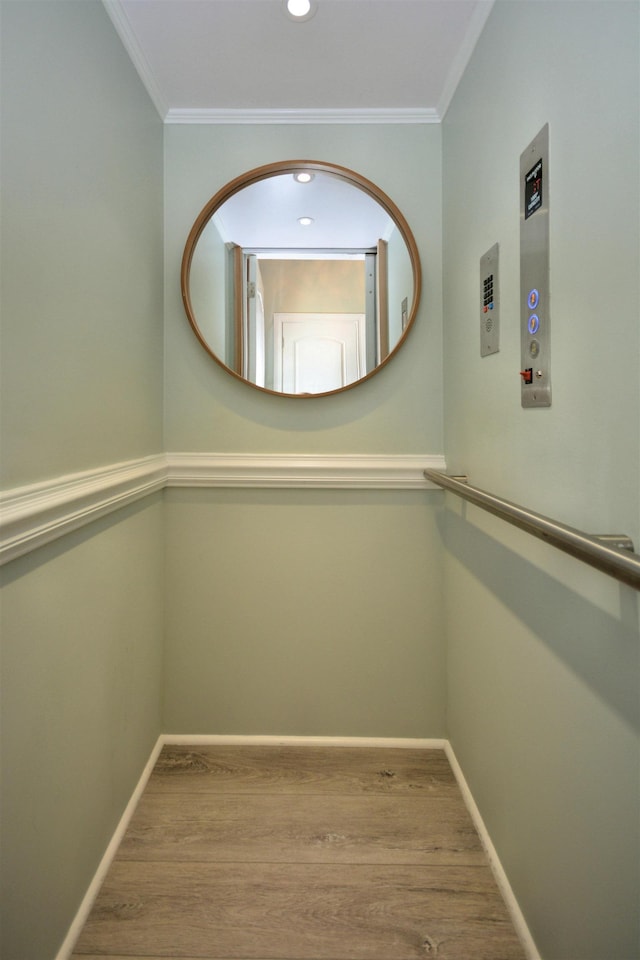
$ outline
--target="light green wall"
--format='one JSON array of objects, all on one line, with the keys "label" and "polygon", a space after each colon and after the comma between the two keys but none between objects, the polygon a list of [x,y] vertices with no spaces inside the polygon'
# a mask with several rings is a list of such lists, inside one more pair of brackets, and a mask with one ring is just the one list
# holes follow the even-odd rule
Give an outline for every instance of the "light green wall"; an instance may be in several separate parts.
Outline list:
[{"label": "light green wall", "polygon": [[0,714],[2,729],[2,957],[8,960],[52,960],[62,942],[161,731],[160,701],[163,615],[161,558],[163,549],[161,494],[1,568],[2,697]]},{"label": "light green wall", "polygon": [[[165,444],[172,451],[326,454],[438,453],[441,448],[441,140],[438,126],[175,126],[165,130],[166,342]],[[318,735],[441,736],[444,728],[442,614],[439,588],[440,540],[434,521],[434,500],[422,493],[332,493],[246,490],[234,493],[171,494],[168,499],[167,614],[165,697],[167,730],[197,733],[313,734]],[[179,270],[185,240],[200,209],[228,180],[262,163],[297,158],[327,160],[356,170],[379,185],[406,215],[420,249],[425,277],[423,300],[416,325],[401,353],[368,383],[342,394],[317,401],[268,396],[235,381],[207,356],[191,333],[180,301]]]},{"label": "light green wall", "polygon": [[[625,531],[640,544],[639,393],[639,82],[638,4],[623,2],[497,2],[443,125],[445,360],[445,448],[449,471],[469,473],[472,483],[588,531]],[[639,707],[640,701],[638,594],[496,520],[449,498],[443,519],[448,664],[447,721],[450,738],[544,960],[628,960],[639,955],[638,910],[640,887]],[[550,127],[552,408],[524,411],[520,405],[518,155],[547,121]],[[480,359],[478,306],[479,258],[496,241],[500,243],[501,347],[499,354]]]},{"label": "light green wall", "polygon": [[[165,127],[166,371],[165,400],[165,443],[168,450],[320,454],[357,453],[404,454],[439,453],[442,447],[441,240],[441,131],[437,125],[240,125],[214,126],[177,124]],[[179,271],[184,245],[194,220],[207,202],[225,183],[247,170],[268,162],[299,158],[325,160],[352,168],[377,184],[404,212],[416,237],[424,271],[424,292],[417,322],[400,354],[369,382],[344,394],[322,399],[295,399],[269,396],[248,388],[221,370],[196,341],[185,318],[180,295]]]},{"label": "light green wall", "polygon": [[[161,451],[162,419],[162,126],[100,2],[2,3],[2,472],[5,486],[31,482]],[[8,960],[53,960],[161,730],[160,679],[163,623],[162,504],[158,495],[90,525],[2,568],[1,643],[2,848],[1,955]]]},{"label": "light green wall", "polygon": [[100,2],[2,2],[2,226],[2,388],[7,399],[1,406],[2,484],[6,487],[154,453],[161,448],[162,400],[162,291],[158,269],[162,252],[162,126]]},{"label": "light green wall", "polygon": [[438,495],[412,491],[175,491],[167,494],[167,621],[165,723],[170,732],[405,737],[444,736],[444,656],[441,614],[441,568],[434,505]]},{"label": "light green wall", "polygon": [[[128,508],[5,567],[2,606],[3,958],[52,959],[159,731],[450,737],[545,960],[630,960],[638,955],[638,595],[522,534],[433,491],[175,491]],[[579,2],[498,2],[443,126],[166,127],[165,131],[165,450],[265,453],[438,453],[442,451],[442,276],[445,290],[445,423],[448,466],[492,490],[587,529],[624,530],[640,541],[638,294],[638,4]],[[2,168],[3,476],[8,486],[156,452],[162,448],[162,128],[99,2],[3,3]],[[198,345],[182,312],[178,273],[184,243],[196,214],[220,186],[249,166],[295,156],[329,160],[353,168],[380,185],[407,216],[421,252],[425,292],[416,327],[398,357],[370,382],[342,396],[306,401],[266,397],[226,376]],[[519,405],[517,157],[546,121],[551,127],[553,354],[554,406],[548,411],[522,411]],[[501,353],[481,361],[478,342],[478,259],[497,239],[501,245],[503,327]],[[522,70],[527,51],[536,53],[539,71]],[[444,202],[445,269],[440,260]]]}]

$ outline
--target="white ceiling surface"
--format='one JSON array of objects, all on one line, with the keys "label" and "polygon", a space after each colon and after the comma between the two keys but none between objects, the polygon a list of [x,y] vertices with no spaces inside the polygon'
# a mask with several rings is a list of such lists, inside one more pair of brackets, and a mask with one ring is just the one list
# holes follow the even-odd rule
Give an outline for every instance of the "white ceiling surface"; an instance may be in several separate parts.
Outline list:
[{"label": "white ceiling surface", "polygon": [[[316,173],[312,182],[305,184],[295,182],[292,173],[262,180],[247,187],[227,200],[215,218],[220,234],[225,241],[232,241],[245,248],[329,249],[354,248],[358,249],[375,247],[378,239],[389,239],[393,224],[383,208],[368,195],[351,184],[331,176]],[[299,216],[310,216],[314,221],[309,227],[298,224]]]},{"label": "white ceiling surface", "polygon": [[286,17],[281,0],[102,0],[162,118],[167,122],[254,122],[282,117],[300,122],[352,122],[357,119],[405,122],[436,122],[442,118],[487,17],[494,0],[318,0],[314,17],[298,23]]}]

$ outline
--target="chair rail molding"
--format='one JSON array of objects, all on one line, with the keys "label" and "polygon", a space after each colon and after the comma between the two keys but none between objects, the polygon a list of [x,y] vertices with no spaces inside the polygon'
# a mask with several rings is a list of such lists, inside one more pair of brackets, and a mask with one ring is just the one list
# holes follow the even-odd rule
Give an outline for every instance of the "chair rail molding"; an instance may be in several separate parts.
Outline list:
[{"label": "chair rail molding", "polygon": [[167,474],[166,457],[160,454],[66,475],[0,492],[0,565],[8,562],[134,501],[164,488]]},{"label": "chair rail molding", "polygon": [[341,455],[337,456],[237,454],[175,453],[168,455],[167,487],[233,487],[278,488],[423,489],[437,487],[420,475],[420,466],[426,462],[444,462],[444,456],[420,455]]},{"label": "chair rail molding", "polygon": [[423,476],[425,469],[447,470],[443,455],[356,455],[334,456],[190,453],[170,453],[153,455],[10,489],[0,493],[0,564],[6,563],[136,500],[168,487],[227,488],[438,489]]}]

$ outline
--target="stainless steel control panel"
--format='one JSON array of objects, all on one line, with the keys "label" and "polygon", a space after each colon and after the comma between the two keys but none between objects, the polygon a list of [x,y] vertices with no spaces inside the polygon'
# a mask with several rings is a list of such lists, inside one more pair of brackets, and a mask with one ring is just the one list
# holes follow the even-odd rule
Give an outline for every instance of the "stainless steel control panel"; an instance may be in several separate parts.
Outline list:
[{"label": "stainless steel control panel", "polygon": [[500,316],[499,291],[499,246],[497,243],[482,256],[480,263],[480,352],[483,357],[499,351]]},{"label": "stainless steel control panel", "polygon": [[523,407],[551,406],[550,353],[549,233],[549,145],[548,126],[546,124],[521,155],[520,160],[520,253],[521,381],[521,402]]}]

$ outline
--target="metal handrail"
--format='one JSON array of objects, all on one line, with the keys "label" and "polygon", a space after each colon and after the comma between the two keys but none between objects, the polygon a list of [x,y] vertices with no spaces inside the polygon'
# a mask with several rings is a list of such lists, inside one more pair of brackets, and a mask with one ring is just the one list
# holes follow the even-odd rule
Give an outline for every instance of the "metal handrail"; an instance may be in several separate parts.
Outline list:
[{"label": "metal handrail", "polygon": [[469,485],[466,477],[453,477],[436,470],[428,469],[423,472],[427,479],[506,521],[553,545],[563,551],[640,591],[640,556],[634,552],[633,542],[625,535],[597,535],[585,533]]}]

